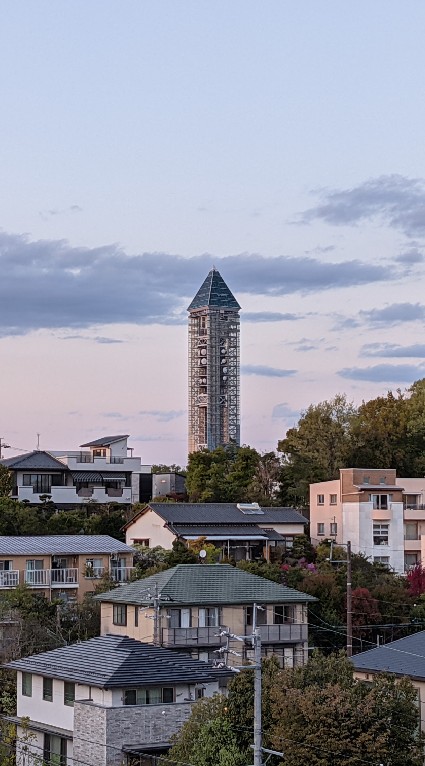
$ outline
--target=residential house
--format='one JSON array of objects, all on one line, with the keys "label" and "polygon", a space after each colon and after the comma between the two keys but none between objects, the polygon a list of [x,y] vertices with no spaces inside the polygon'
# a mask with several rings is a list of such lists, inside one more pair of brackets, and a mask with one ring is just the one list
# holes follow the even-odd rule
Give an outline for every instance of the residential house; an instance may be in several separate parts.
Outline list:
[{"label": "residential house", "polygon": [[[308,604],[317,601],[314,597],[226,564],[180,564],[161,573],[124,585],[95,597],[101,604],[101,634],[129,635],[136,639],[159,643],[165,647],[182,649],[203,660],[218,660],[224,656],[226,664],[240,664],[243,660],[252,658],[252,635],[254,619],[254,604],[258,605],[257,618],[264,656],[277,655],[282,666],[290,667],[305,664],[308,652]],[[242,659],[226,652],[226,631],[245,638],[240,642],[231,641],[233,651],[240,652]]]},{"label": "residential house", "polygon": [[136,543],[151,547],[160,546],[171,550],[173,541],[178,538],[188,541],[204,537],[209,542],[220,548],[223,556],[237,560],[264,557],[268,560],[275,549],[279,552],[284,552],[291,548],[295,536],[304,534],[307,521],[299,512],[291,508],[279,507],[261,507],[256,503],[159,503],[151,502],[136,514],[125,526],[127,544],[131,545]]},{"label": "residential house", "polygon": [[60,598],[64,600],[81,600],[85,593],[93,591],[95,583],[107,573],[114,581],[121,582],[129,580],[133,569],[133,548],[107,535],[51,535],[47,536],[22,537],[18,536],[0,536],[0,591],[12,589],[24,584],[49,598]]},{"label": "residential house", "polygon": [[220,684],[228,679],[230,672],[193,659],[188,655],[137,641],[126,636],[107,635],[11,662],[5,666],[17,671],[17,715],[6,718],[17,725],[17,743],[18,755],[26,745],[30,752],[43,758],[43,762],[65,766],[120,766],[135,762],[143,766],[153,766],[156,762],[155,755],[168,751],[171,735],[177,732],[190,715],[193,702],[203,696],[209,697],[220,690]]},{"label": "residential house", "polygon": [[400,574],[419,563],[425,566],[425,481],[424,477],[412,478],[397,478],[395,469],[371,469],[348,468],[341,469],[339,479],[310,484],[310,504],[311,538],[314,543],[329,538],[344,544],[350,539],[352,550],[363,554],[373,561],[381,562]]},{"label": "residential house", "polygon": [[187,500],[186,479],[185,475],[175,472],[152,473],[152,491],[149,500],[157,498],[168,498],[176,500]]},{"label": "residential house", "polygon": [[370,650],[354,655],[351,660],[354,667],[354,677],[368,682],[375,676],[381,673],[389,673],[399,678],[408,677],[417,691],[420,713],[421,727],[425,732],[425,631],[421,631],[411,635]]},{"label": "residential house", "polygon": [[74,508],[89,502],[106,503],[115,503],[128,507],[144,498],[142,477],[148,476],[151,482],[151,466],[141,465],[141,457],[132,457],[132,449],[127,446],[128,434],[104,437],[82,445],[80,451],[47,451],[38,450],[15,457],[0,460],[13,474],[14,483],[12,497],[36,506],[48,498],[59,508]]}]

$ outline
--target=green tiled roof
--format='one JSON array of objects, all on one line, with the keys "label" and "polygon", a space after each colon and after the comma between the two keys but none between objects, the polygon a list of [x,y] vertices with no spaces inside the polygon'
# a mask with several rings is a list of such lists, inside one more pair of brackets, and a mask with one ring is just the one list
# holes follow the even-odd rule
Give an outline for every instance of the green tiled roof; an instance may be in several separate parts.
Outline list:
[{"label": "green tiled roof", "polygon": [[240,306],[233,295],[218,271],[213,268],[209,273],[189,306],[188,311],[199,308],[209,307],[239,310]]},{"label": "green tiled roof", "polygon": [[111,591],[95,596],[98,601],[145,605],[155,593],[160,593],[162,604],[187,605],[228,605],[261,603],[312,602],[318,600],[307,594],[244,571],[227,564],[180,564],[172,568],[152,576],[119,587]]}]

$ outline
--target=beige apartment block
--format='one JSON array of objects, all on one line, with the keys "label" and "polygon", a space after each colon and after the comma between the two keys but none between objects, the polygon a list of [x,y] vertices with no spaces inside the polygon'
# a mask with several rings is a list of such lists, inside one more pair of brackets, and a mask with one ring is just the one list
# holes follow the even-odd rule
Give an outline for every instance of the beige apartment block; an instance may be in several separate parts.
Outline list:
[{"label": "beige apartment block", "polygon": [[425,478],[397,478],[395,469],[375,469],[348,468],[340,470],[339,479],[310,484],[310,534],[314,545],[325,539],[332,539],[337,543],[345,544],[350,540],[353,552],[360,552],[371,560],[384,563],[398,573],[402,573],[419,563],[425,564]]},{"label": "beige apartment block", "polygon": [[94,592],[96,582],[107,575],[117,582],[125,582],[130,579],[133,568],[133,549],[125,544],[107,535],[53,535],[49,536],[25,537],[0,536],[0,591],[14,589],[20,585],[24,585],[50,599],[57,598],[67,601],[81,600],[87,592]]}]

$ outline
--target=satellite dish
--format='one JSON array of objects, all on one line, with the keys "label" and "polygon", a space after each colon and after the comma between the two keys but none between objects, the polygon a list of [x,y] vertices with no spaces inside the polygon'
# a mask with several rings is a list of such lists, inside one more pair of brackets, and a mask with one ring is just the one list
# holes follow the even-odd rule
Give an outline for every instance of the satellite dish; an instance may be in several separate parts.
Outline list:
[{"label": "satellite dish", "polygon": [[199,556],[202,560],[206,558],[207,554],[205,550],[203,549],[199,551]]}]

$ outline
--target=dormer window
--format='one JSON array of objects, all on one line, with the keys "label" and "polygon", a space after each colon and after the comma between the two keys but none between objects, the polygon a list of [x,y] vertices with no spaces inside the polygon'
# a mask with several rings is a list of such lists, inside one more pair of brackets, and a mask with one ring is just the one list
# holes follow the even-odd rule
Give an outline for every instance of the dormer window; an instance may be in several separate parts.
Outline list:
[{"label": "dormer window", "polygon": [[264,515],[264,511],[260,507],[258,503],[237,503],[237,507],[243,514],[248,515]]}]

